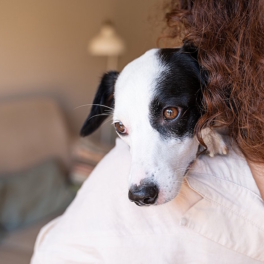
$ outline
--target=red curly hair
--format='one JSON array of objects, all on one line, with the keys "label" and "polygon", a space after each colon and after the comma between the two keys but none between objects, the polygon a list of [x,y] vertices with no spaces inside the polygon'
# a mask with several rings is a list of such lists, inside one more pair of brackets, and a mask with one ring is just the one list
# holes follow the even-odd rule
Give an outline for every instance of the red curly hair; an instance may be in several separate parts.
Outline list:
[{"label": "red curly hair", "polygon": [[198,62],[207,73],[208,77],[208,85],[203,90],[203,106],[205,113],[200,119],[196,127],[196,133],[200,142],[203,143],[200,134],[201,129],[205,127],[227,126],[229,129],[229,134],[236,142],[247,159],[254,162],[264,163],[264,9],[263,0],[174,0],[171,4],[170,10],[166,15],[166,19],[171,37],[175,39],[183,33],[183,43],[189,44],[197,48],[198,54]]}]

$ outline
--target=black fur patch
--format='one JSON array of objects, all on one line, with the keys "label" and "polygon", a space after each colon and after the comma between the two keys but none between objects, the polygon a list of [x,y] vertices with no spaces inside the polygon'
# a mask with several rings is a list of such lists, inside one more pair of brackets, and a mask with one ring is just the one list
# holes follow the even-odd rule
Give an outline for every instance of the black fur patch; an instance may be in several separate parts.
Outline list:
[{"label": "black fur patch", "polygon": [[[100,126],[107,117],[107,115],[110,111],[109,107],[113,107],[114,105],[114,89],[115,83],[118,77],[119,73],[114,71],[112,71],[107,73],[102,77],[101,82],[97,90],[90,113],[81,129],[80,134],[82,137],[87,136],[94,132],[96,129],[100,127]],[[100,105],[104,105],[105,106],[100,106]]]},{"label": "black fur patch", "polygon": [[[193,136],[195,126],[202,113],[201,112],[201,102],[202,98],[201,87],[205,85],[204,79],[202,77],[202,73],[196,58],[196,53],[192,50],[187,50],[186,47],[181,49],[161,49],[158,53],[158,58],[165,69],[157,78],[155,91],[149,107],[150,111],[150,122],[153,128],[155,128],[164,138],[168,138],[172,137],[177,138],[182,138],[186,136]],[[176,107],[180,110],[180,114],[173,120],[166,120],[163,116],[164,109],[168,107]]]}]

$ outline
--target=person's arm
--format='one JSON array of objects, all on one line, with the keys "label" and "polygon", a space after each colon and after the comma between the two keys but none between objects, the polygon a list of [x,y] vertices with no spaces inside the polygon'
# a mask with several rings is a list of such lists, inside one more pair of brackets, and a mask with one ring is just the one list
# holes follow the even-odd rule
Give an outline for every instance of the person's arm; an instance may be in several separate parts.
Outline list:
[{"label": "person's arm", "polygon": [[253,163],[249,161],[248,162],[249,166],[251,170],[253,177],[257,185],[260,192],[261,196],[264,202],[264,164],[259,164]]}]

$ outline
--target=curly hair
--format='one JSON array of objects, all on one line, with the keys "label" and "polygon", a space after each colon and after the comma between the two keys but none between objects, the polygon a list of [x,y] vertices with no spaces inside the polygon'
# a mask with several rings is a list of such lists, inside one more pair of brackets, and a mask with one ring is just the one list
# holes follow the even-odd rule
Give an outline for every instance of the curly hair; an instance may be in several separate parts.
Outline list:
[{"label": "curly hair", "polygon": [[177,1],[173,0],[169,11],[166,15],[166,20],[171,37],[176,39],[183,34],[183,43],[194,46],[198,53],[198,61],[202,68],[207,72],[208,80],[206,87],[202,89],[203,97],[203,109],[205,114],[199,120],[196,127],[196,134],[201,144],[205,144],[200,137],[200,130],[205,127],[228,127],[230,136],[234,139],[246,158],[253,162],[264,163],[264,12],[262,0],[183,0]]}]

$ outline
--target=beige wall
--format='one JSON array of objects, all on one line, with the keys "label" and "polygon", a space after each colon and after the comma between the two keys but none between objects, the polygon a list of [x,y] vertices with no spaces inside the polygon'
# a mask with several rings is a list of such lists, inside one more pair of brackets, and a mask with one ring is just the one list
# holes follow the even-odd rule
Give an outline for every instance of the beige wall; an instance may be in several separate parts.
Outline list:
[{"label": "beige wall", "polygon": [[156,40],[159,30],[153,22],[154,18],[159,11],[161,0],[135,0],[131,1],[123,0],[0,0],[0,99],[37,95],[48,95],[57,99],[63,108],[73,131],[77,133],[90,108],[73,109],[77,106],[91,102],[98,83],[99,78],[104,70],[106,62],[104,58],[92,57],[86,52],[88,40],[97,33],[102,22],[106,19],[112,19],[116,25],[117,30],[127,44],[127,52],[120,60],[120,68],[131,60],[140,55],[146,50],[156,46]]}]

